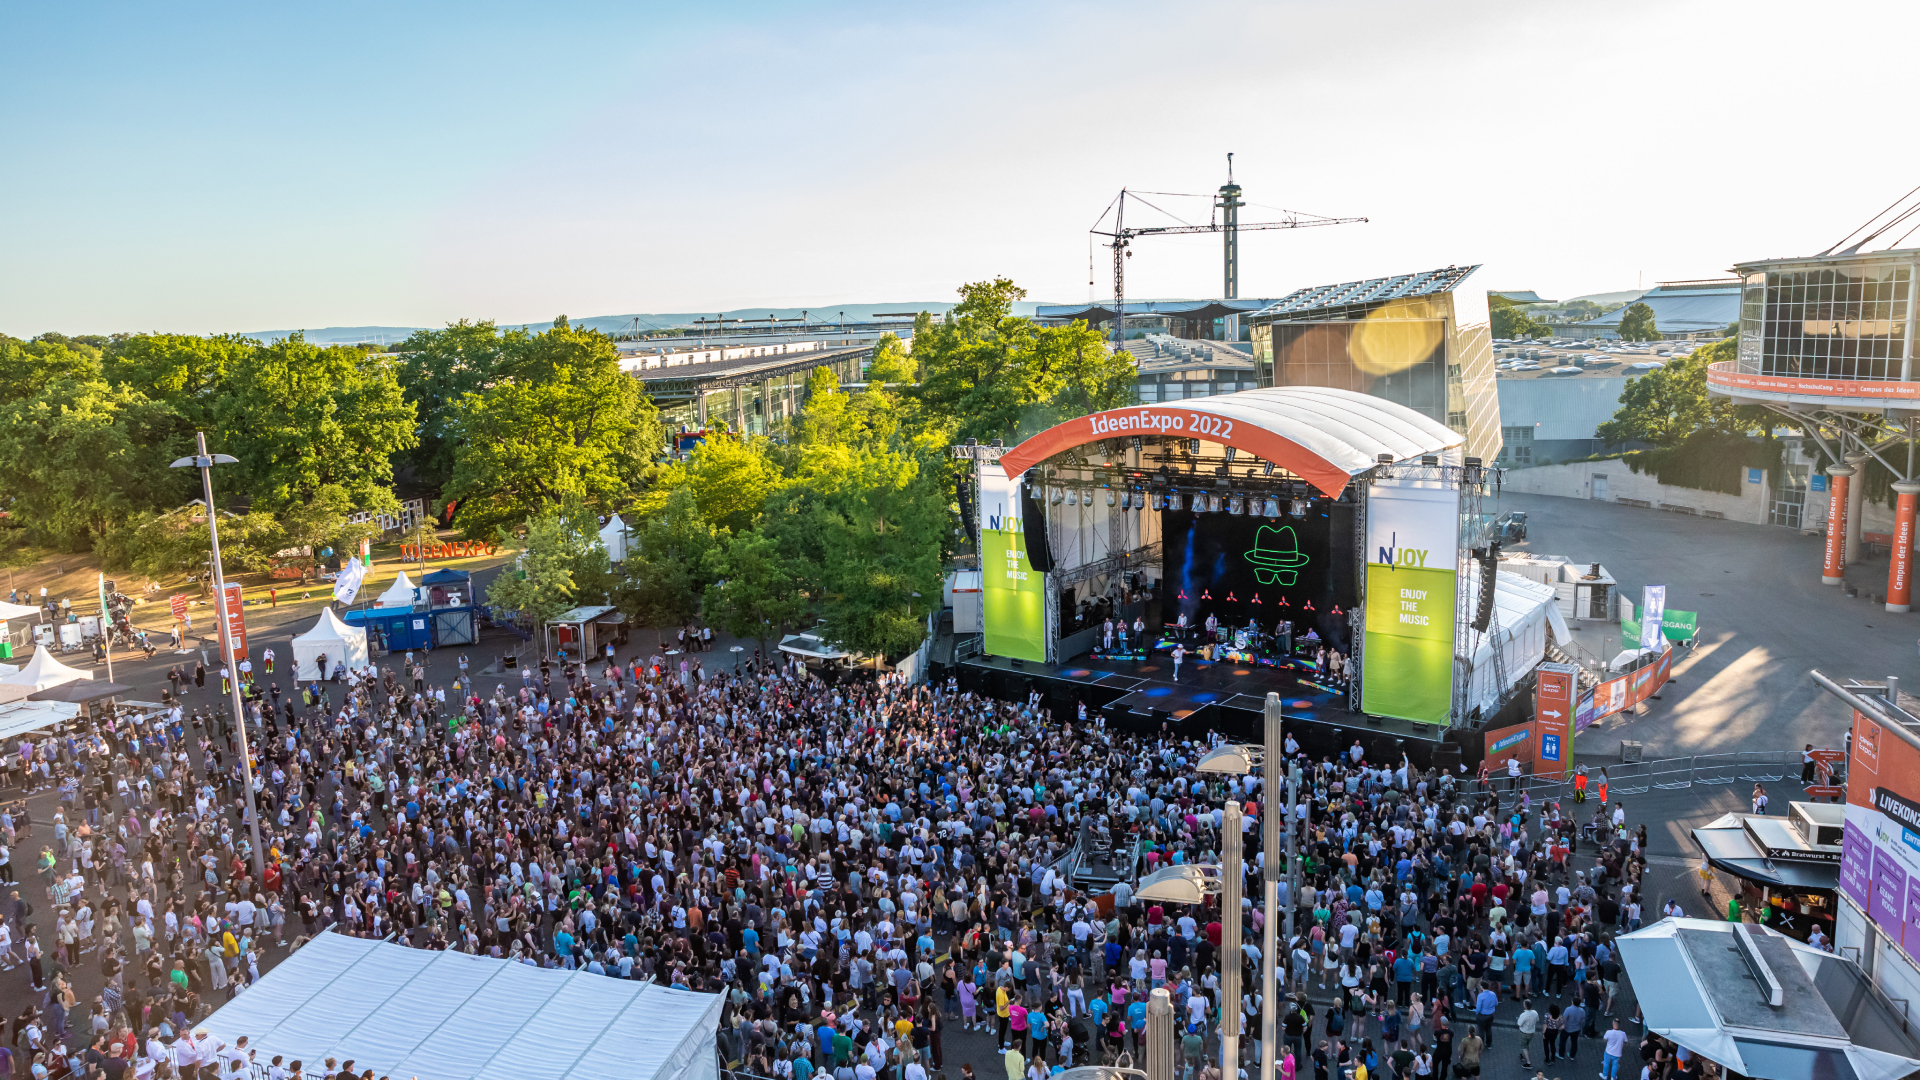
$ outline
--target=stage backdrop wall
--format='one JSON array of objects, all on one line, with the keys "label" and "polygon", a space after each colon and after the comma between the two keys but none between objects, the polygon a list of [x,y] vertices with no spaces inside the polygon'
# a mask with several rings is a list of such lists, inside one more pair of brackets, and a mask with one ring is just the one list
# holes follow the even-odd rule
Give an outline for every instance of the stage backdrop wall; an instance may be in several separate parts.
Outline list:
[{"label": "stage backdrop wall", "polygon": [[1382,480],[1371,485],[1367,506],[1365,618],[1361,708],[1365,713],[1442,725],[1450,722],[1453,675],[1459,508],[1459,490],[1434,481]]},{"label": "stage backdrop wall", "polygon": [[1163,542],[1163,571],[1160,586],[1163,617],[1170,623],[1182,612],[1197,626],[1211,613],[1228,626],[1241,627],[1252,617],[1270,631],[1279,619],[1293,620],[1297,639],[1312,627],[1327,644],[1346,652],[1350,636],[1348,614],[1356,600],[1352,505],[1315,499],[1304,518],[1237,517],[1224,513],[1162,512],[1160,524]]},{"label": "stage backdrop wall", "polygon": [[982,463],[980,476],[979,531],[982,546],[984,646],[986,653],[1041,663],[1046,662],[1045,575],[1032,569],[1026,550],[1018,482],[1009,478],[998,463]]}]

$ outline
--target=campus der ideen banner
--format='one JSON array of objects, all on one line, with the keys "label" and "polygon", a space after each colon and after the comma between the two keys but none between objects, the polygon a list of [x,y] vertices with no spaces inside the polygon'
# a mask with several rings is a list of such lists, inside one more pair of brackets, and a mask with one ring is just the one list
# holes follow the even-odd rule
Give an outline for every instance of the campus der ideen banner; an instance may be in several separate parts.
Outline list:
[{"label": "campus der ideen banner", "polygon": [[1433,481],[1387,480],[1373,483],[1367,503],[1365,618],[1361,708],[1367,713],[1434,724],[1449,723],[1453,680],[1459,498],[1457,490]]},{"label": "campus der ideen banner", "polygon": [[1044,596],[1044,575],[1030,568],[1022,526],[1020,487],[998,463],[982,463],[980,477],[979,528],[982,556],[984,647],[988,654],[1044,663],[1046,659]]}]

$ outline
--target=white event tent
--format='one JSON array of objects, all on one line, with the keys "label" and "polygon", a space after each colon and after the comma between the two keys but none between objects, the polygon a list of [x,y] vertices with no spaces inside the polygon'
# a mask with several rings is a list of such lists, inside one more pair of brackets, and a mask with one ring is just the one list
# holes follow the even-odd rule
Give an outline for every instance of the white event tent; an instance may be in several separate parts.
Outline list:
[{"label": "white event tent", "polygon": [[436,1080],[538,1080],[715,1080],[718,1073],[715,1038],[724,998],[575,970],[547,969],[454,951],[420,950],[330,933],[320,934],[199,1025],[229,1046],[243,1035],[262,1061],[278,1055],[311,1063],[334,1057],[388,1076]]},{"label": "white event tent", "polygon": [[392,585],[375,600],[375,608],[403,607],[408,609],[414,604],[417,587],[409,578],[403,569]]},{"label": "white event tent", "polygon": [[325,608],[312,628],[292,640],[295,680],[324,679],[328,673],[318,668],[318,657],[326,656],[329,671],[339,662],[345,662],[350,670],[368,665],[369,657],[365,628],[348,625],[338,618],[330,608]]},{"label": "white event tent", "polygon": [[0,684],[29,687],[33,692],[75,681],[91,679],[92,675],[60,663],[47,648],[39,648],[25,667],[11,674],[0,676]]},{"label": "white event tent", "polygon": [[628,552],[627,535],[628,527],[618,514],[614,514],[599,531],[599,537],[609,556],[610,562],[617,564],[624,562]]},{"label": "white event tent", "polygon": [[[1469,708],[1479,706],[1488,717],[1500,708],[1500,692],[1520,684],[1545,658],[1548,641],[1571,642],[1571,633],[1557,605],[1554,586],[1532,581],[1517,573],[1501,570],[1496,575],[1495,602],[1497,629],[1491,625],[1485,634],[1468,634],[1474,649],[1467,702]],[[1466,601],[1469,611],[1477,608],[1481,578],[1477,569],[1469,575]],[[1507,686],[1497,687],[1494,649],[1500,649]]]}]

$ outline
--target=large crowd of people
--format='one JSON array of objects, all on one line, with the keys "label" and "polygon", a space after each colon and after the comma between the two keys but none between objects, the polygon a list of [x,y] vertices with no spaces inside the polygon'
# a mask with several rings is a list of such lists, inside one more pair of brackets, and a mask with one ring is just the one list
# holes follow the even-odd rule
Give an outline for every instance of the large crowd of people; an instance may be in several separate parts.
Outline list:
[{"label": "large crowd of people", "polygon": [[[0,956],[29,975],[36,1001],[13,1022],[9,1060],[35,1075],[373,1077],[348,1062],[265,1061],[196,1027],[211,1008],[247,988],[288,949],[324,930],[729,995],[720,1053],[741,1072],[781,1080],[919,1080],[975,1073],[947,1063],[943,1035],[957,1025],[998,1039],[987,1080],[1041,1080],[1060,1068],[1139,1054],[1152,990],[1170,991],[1185,1076],[1217,1079],[1221,1009],[1239,1009],[1258,1033],[1261,905],[1243,902],[1243,1000],[1220,1001],[1221,912],[1139,902],[1127,880],[1096,896],[1063,878],[1064,860],[1084,833],[1127,868],[1216,861],[1226,801],[1244,804],[1250,897],[1258,897],[1260,777],[1201,776],[1193,765],[1209,746],[1185,733],[1122,733],[1092,714],[1058,716],[1032,697],[1016,705],[889,676],[830,684],[798,664],[758,661],[718,674],[658,656],[547,664],[493,682],[430,685],[424,668],[369,669],[279,695],[252,685],[248,710],[264,871],[256,877],[236,738],[218,696],[19,745],[11,782],[59,794],[53,821],[0,814],[10,895],[0,923]],[[1284,1078],[1475,1076],[1503,998],[1526,1002],[1516,1054],[1555,1058],[1611,1031],[1621,970],[1609,938],[1639,923],[1642,829],[1629,831],[1616,804],[1576,828],[1573,814],[1490,791],[1486,780],[1369,760],[1357,745],[1307,765],[1297,821],[1302,887],[1281,897],[1297,932],[1282,947]],[[1242,1039],[1243,1066],[1257,1069],[1258,1038]],[[84,968],[101,993],[75,993]]]}]

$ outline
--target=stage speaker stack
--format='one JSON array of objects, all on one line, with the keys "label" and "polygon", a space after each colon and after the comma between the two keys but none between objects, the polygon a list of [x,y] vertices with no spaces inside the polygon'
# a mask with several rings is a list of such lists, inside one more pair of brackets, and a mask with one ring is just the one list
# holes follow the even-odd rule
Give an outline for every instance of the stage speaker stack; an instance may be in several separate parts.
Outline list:
[{"label": "stage speaker stack", "polygon": [[1171,715],[1168,710],[1157,708],[1150,709],[1150,715],[1153,721],[1157,724],[1163,724],[1171,720]]},{"label": "stage speaker stack", "polygon": [[1457,743],[1442,742],[1433,746],[1432,759],[1433,767],[1447,774],[1458,775],[1458,768],[1462,760],[1461,748]]},{"label": "stage speaker stack", "polygon": [[1033,497],[1031,486],[1022,486],[1022,506],[1023,536],[1031,569],[1040,573],[1050,573],[1055,565],[1049,541],[1045,515],[1040,501]]},{"label": "stage speaker stack", "polygon": [[1484,632],[1490,624],[1496,599],[1499,546],[1498,542],[1493,542],[1487,548],[1474,550],[1481,564],[1481,583],[1478,603],[1474,619],[1471,625],[1476,632]]}]

